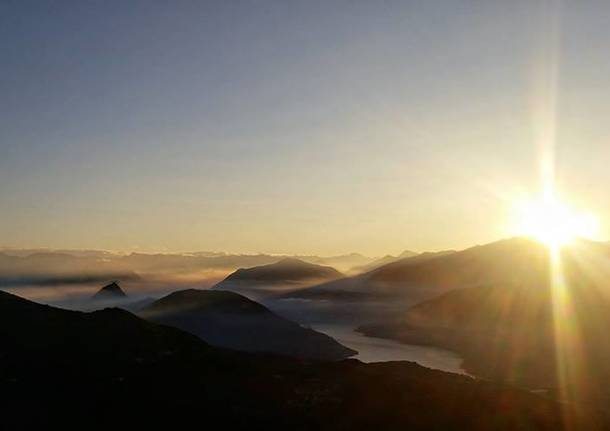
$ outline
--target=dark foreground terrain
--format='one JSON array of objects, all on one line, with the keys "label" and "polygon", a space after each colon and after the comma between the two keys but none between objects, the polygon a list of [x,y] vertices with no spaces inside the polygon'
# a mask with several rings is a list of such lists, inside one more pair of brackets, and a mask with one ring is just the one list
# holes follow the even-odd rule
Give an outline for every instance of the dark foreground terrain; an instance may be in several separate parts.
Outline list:
[{"label": "dark foreground terrain", "polygon": [[196,337],[175,329],[147,322],[125,311],[111,309],[90,313],[67,311],[34,303],[0,291],[0,399],[2,412],[0,428],[10,430],[37,429],[155,429],[208,428],[222,425],[224,429],[307,430],[391,430],[395,429],[456,430],[523,430],[604,429],[607,424],[590,412],[578,411],[526,392],[476,381],[466,377],[427,369],[412,363],[364,364],[354,360],[335,362],[301,361],[274,355],[239,353],[211,347]]}]

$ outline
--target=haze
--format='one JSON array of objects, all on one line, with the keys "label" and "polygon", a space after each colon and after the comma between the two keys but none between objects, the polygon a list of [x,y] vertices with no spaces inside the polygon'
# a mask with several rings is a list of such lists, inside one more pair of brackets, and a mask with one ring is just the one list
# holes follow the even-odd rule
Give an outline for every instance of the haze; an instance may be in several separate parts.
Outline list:
[{"label": "haze", "polygon": [[[410,250],[461,248],[511,235],[510,214],[514,201],[536,195],[540,189],[540,155],[535,111],[540,84],[553,69],[559,77],[555,97],[555,168],[557,188],[566,201],[595,213],[600,219],[600,239],[607,238],[610,213],[605,187],[610,178],[606,163],[610,61],[607,51],[609,5],[604,2],[361,2],[165,2],[135,1],[125,2],[3,2],[0,6],[0,94],[0,205],[3,211],[0,232],[3,246],[155,251],[215,250],[328,255],[359,251],[373,256]],[[555,64],[548,65],[549,34],[554,32]]]}]

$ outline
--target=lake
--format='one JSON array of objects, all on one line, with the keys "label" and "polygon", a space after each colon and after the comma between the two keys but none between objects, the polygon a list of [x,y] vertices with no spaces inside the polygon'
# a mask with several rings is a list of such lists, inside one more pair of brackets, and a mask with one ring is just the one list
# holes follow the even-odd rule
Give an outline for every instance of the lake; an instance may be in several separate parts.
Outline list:
[{"label": "lake", "polygon": [[403,361],[415,362],[425,367],[461,374],[468,374],[461,368],[462,358],[454,352],[430,346],[410,345],[391,340],[366,336],[353,330],[361,324],[378,320],[380,316],[394,315],[403,310],[409,304],[346,302],[337,302],[321,300],[283,300],[268,300],[264,303],[275,312],[289,319],[328,335],[342,344],[359,352],[354,358],[364,362]]},{"label": "lake", "polygon": [[359,352],[354,358],[364,362],[401,361],[411,361],[426,367],[461,374],[466,374],[461,366],[462,359],[455,353],[434,347],[404,344],[390,340],[366,336],[355,332],[352,326],[340,324],[315,324],[310,326],[316,330],[332,337],[342,344]]}]

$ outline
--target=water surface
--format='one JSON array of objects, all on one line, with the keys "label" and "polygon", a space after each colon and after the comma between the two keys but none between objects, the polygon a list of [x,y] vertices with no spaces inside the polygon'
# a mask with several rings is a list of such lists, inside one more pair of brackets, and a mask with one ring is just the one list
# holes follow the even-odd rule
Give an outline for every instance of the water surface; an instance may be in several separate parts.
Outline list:
[{"label": "water surface", "polygon": [[339,324],[313,324],[311,327],[332,337],[342,344],[359,352],[354,358],[364,362],[403,361],[415,362],[426,367],[461,374],[466,374],[461,366],[462,359],[455,353],[434,347],[404,344],[390,340],[366,336],[356,332],[352,326]]}]

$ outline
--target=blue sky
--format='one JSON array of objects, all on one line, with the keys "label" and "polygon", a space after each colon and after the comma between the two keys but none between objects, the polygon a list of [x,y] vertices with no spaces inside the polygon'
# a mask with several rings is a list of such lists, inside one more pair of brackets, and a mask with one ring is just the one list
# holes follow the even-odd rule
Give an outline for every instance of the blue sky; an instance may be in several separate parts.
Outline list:
[{"label": "blue sky", "polygon": [[[0,95],[0,206],[4,215],[0,230],[3,245],[178,251],[208,249],[331,254],[352,251],[381,254],[413,249],[456,248],[510,235],[510,209],[515,199],[538,192],[539,152],[532,106],[552,67],[558,68],[556,163],[558,187],[564,198],[599,215],[603,236],[610,211],[604,184],[609,184],[607,131],[610,61],[608,54],[610,6],[604,2],[487,2],[465,1],[410,2],[134,1],[7,1],[0,3]],[[549,46],[550,17],[559,16],[557,46]],[[557,64],[549,65],[548,50],[557,48]]]}]

